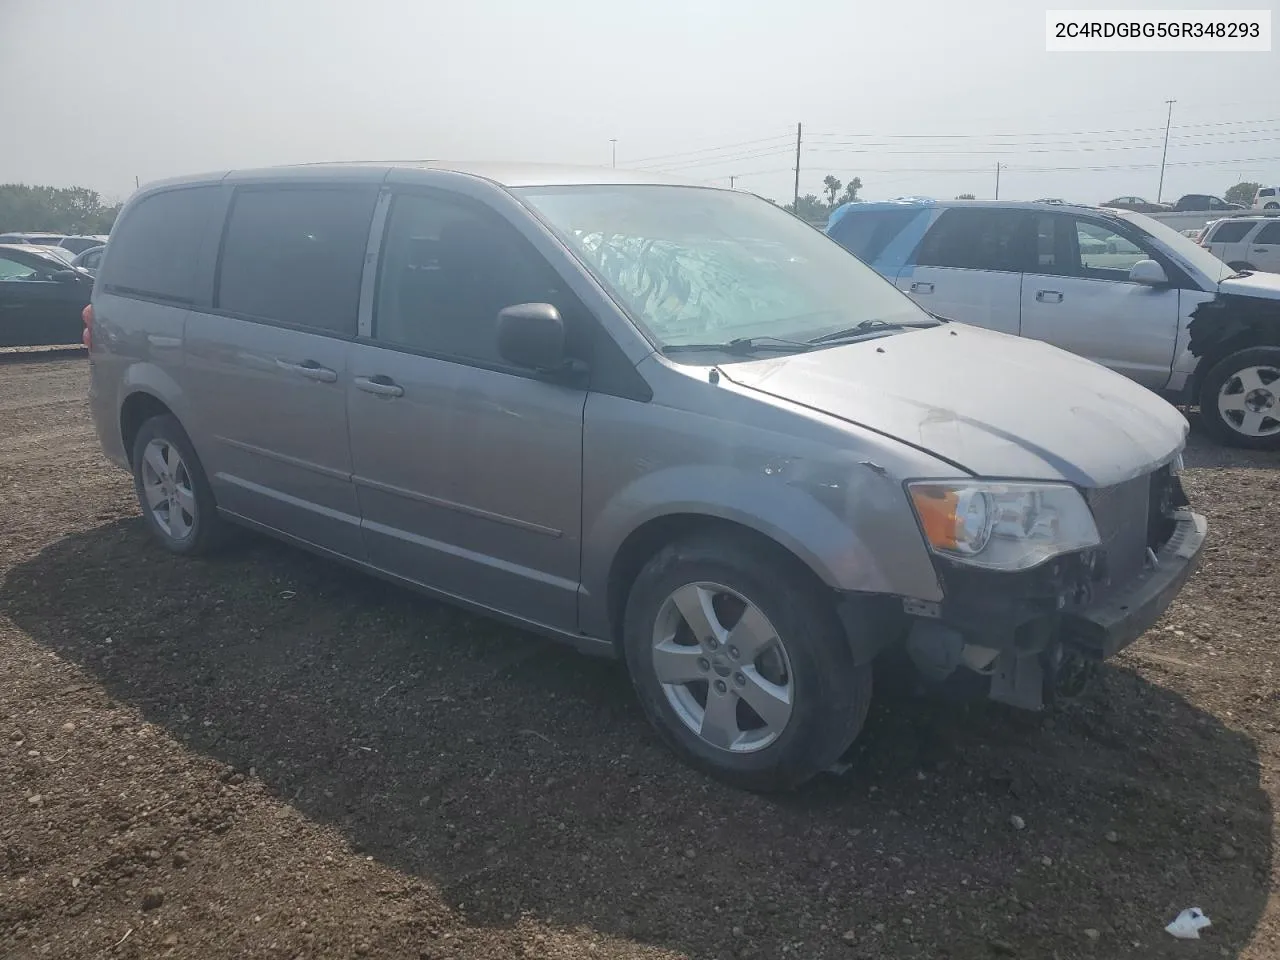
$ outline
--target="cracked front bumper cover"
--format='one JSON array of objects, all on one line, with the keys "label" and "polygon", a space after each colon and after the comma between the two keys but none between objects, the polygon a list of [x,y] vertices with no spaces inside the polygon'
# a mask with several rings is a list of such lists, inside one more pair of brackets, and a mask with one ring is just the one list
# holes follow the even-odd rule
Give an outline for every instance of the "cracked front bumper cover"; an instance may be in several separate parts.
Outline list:
[{"label": "cracked front bumper cover", "polygon": [[1120,589],[1093,603],[1065,611],[1063,621],[1064,632],[1072,642],[1094,656],[1105,658],[1112,656],[1133,642],[1154,624],[1169,606],[1199,564],[1207,538],[1207,520],[1202,516],[1185,509],[1175,512],[1175,531],[1155,557],[1155,561]]}]

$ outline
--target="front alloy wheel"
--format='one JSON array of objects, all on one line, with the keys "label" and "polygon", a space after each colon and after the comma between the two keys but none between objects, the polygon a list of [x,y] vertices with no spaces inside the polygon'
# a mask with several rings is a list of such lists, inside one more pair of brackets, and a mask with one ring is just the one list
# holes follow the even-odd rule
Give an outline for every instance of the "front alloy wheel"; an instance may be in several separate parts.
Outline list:
[{"label": "front alloy wheel", "polygon": [[688,761],[724,782],[750,790],[769,791],[793,789],[832,765],[849,746],[864,723],[871,696],[871,663],[858,663],[835,608],[835,595],[791,555],[756,536],[719,529],[672,543],[657,552],[637,574],[625,607],[622,639],[628,668],[643,709],[664,740]]},{"label": "front alloy wheel", "polygon": [[725,585],[705,581],[683,585],[670,594],[660,608],[654,624],[652,653],[654,672],[675,715],[692,732],[714,748],[745,753],[760,750],[775,742],[791,720],[794,691],[793,674],[786,650],[770,620],[750,601]]}]

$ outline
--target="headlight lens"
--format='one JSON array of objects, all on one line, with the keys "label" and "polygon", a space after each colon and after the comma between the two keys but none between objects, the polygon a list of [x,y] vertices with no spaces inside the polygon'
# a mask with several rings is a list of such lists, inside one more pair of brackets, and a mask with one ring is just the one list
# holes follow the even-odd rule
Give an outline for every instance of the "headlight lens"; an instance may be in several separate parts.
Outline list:
[{"label": "headlight lens", "polygon": [[1006,571],[1029,569],[1057,555],[1098,545],[1100,540],[1092,513],[1078,490],[1069,484],[966,481],[945,482],[923,481],[907,485],[910,498],[929,546],[936,553],[973,566]]}]

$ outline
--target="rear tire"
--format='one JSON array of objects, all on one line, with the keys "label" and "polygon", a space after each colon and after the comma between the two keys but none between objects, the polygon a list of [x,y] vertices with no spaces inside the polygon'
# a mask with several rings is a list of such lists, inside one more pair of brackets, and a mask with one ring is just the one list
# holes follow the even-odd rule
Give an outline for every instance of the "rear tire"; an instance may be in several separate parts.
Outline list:
[{"label": "rear tire", "polygon": [[1274,202],[1269,202],[1264,205],[1264,209],[1273,210],[1280,209],[1280,203]]},{"label": "rear tire", "polygon": [[1199,402],[1201,419],[1208,431],[1222,443],[1246,449],[1280,450],[1280,347],[1262,346],[1237,351],[1217,362],[1206,374],[1200,388]]},{"label": "rear tire", "polygon": [[180,555],[198,555],[207,553],[223,542],[227,525],[217,514],[216,502],[199,459],[185,431],[176,417],[165,413],[146,420],[138,430],[131,453],[136,494],[144,519],[153,535],[167,550]]},{"label": "rear tire", "polygon": [[646,564],[632,587],[624,616],[624,645],[627,664],[642,707],[665,741],[688,762],[720,780],[743,789],[765,792],[791,790],[833,765],[851,744],[865,722],[872,693],[872,665],[855,666],[850,647],[827,592],[788,556],[763,550],[750,539],[723,535],[685,540],[665,547]]}]

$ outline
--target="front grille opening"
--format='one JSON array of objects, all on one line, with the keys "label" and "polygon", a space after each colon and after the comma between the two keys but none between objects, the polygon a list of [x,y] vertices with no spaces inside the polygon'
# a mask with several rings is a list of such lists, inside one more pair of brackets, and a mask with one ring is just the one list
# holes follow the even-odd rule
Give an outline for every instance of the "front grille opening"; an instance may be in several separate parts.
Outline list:
[{"label": "front grille opening", "polygon": [[1147,546],[1156,552],[1170,540],[1176,527],[1176,522],[1173,516],[1174,511],[1189,504],[1179,479],[1167,466],[1151,474],[1148,507],[1147,536]]}]

